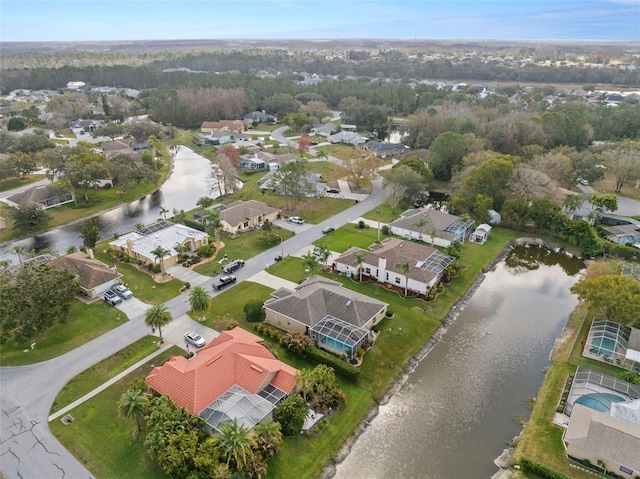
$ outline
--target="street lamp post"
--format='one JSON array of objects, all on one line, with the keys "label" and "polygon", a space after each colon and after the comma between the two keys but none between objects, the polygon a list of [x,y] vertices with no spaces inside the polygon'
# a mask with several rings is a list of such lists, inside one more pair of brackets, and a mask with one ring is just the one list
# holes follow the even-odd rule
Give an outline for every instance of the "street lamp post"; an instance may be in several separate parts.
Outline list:
[{"label": "street lamp post", "polygon": [[276,236],[280,238],[281,248],[281,256],[283,260],[284,258],[284,252],[283,243],[283,239],[281,235],[277,234]]}]

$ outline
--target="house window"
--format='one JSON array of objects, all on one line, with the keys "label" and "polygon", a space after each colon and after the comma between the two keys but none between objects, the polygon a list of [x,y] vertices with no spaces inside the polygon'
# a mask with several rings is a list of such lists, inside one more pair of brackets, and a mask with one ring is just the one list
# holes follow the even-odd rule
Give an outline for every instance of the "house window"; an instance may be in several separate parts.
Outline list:
[{"label": "house window", "polygon": [[400,278],[398,277],[395,278],[395,283],[398,284],[400,284]]},{"label": "house window", "polygon": [[389,280],[389,273],[387,272],[386,274],[385,281],[388,282]]},{"label": "house window", "polygon": [[247,220],[245,223],[244,221],[243,227],[246,228],[249,226],[249,222]]},{"label": "house window", "polygon": [[365,268],[365,273],[368,275],[372,274],[371,273],[371,272],[370,268],[366,267],[368,268]]}]

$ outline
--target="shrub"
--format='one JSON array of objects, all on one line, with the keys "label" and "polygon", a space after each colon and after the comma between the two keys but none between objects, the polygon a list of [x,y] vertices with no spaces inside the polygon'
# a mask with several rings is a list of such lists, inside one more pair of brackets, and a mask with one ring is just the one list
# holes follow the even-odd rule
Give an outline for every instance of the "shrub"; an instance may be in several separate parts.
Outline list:
[{"label": "shrub", "polygon": [[388,308],[385,314],[385,317],[390,318],[392,318],[394,314],[393,310],[389,309]]},{"label": "shrub", "polygon": [[183,221],[185,225],[194,229],[204,232],[205,230],[205,225],[197,221],[186,218]]},{"label": "shrub", "polygon": [[313,346],[309,346],[304,351],[303,356],[312,361],[319,364],[325,364],[333,368],[335,372],[345,379],[350,381],[356,383],[360,375],[360,371],[343,360],[331,354]]},{"label": "shrub", "polygon": [[150,270],[154,273],[160,273],[161,271],[161,265],[159,264],[154,264],[150,266]]},{"label": "shrub", "polygon": [[263,301],[256,299],[252,299],[246,303],[244,307],[245,319],[249,322],[260,322],[264,321],[266,316],[265,312],[263,308]]},{"label": "shrub", "polygon": [[357,225],[357,228],[360,229],[365,229],[366,227],[366,223],[362,220],[360,220]]},{"label": "shrub", "polygon": [[387,236],[390,235],[390,229],[388,225],[383,225],[381,228],[381,230],[382,234]]},{"label": "shrub", "polygon": [[215,246],[211,244],[207,244],[202,246],[197,249],[197,254],[203,258],[207,258],[212,257],[216,250]]}]

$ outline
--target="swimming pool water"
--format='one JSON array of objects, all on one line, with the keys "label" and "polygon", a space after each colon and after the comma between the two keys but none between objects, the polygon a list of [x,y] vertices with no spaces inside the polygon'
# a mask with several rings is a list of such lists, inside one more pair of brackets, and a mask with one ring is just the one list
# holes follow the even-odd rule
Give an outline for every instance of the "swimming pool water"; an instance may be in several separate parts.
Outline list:
[{"label": "swimming pool water", "polygon": [[624,398],[610,393],[590,393],[582,396],[577,399],[574,404],[580,404],[601,412],[609,412],[611,407],[611,403],[624,402]]}]

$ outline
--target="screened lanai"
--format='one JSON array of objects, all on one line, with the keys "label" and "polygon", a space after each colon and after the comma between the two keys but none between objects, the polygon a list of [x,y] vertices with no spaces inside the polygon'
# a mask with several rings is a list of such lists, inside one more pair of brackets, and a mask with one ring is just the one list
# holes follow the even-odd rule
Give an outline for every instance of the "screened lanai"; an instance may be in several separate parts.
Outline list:
[{"label": "screened lanai", "polygon": [[319,346],[326,348],[338,353],[347,355],[351,359],[355,358],[358,350],[364,342],[372,335],[370,330],[360,327],[330,315],[327,315],[313,326],[309,330],[309,336],[313,341],[317,341]]},{"label": "screened lanai", "polygon": [[583,356],[600,361],[616,365],[629,370],[640,371],[640,352],[633,347],[638,331],[634,330],[616,322],[605,320],[594,319],[591,326],[583,352]]},{"label": "screened lanai", "polygon": [[640,398],[640,385],[635,385],[613,377],[593,371],[589,369],[579,367],[575,374],[565,407],[564,414],[570,417],[574,404],[581,404],[598,411],[608,413],[613,403],[626,402]]},{"label": "screened lanai", "polygon": [[288,395],[284,392],[270,385],[269,391],[265,390],[261,391],[257,394],[252,394],[247,391],[238,385],[234,385],[216,400],[208,406],[200,413],[200,417],[207,423],[209,430],[217,430],[222,423],[236,419],[238,424],[243,427],[252,428],[259,422],[270,417],[273,410],[280,400]]}]

